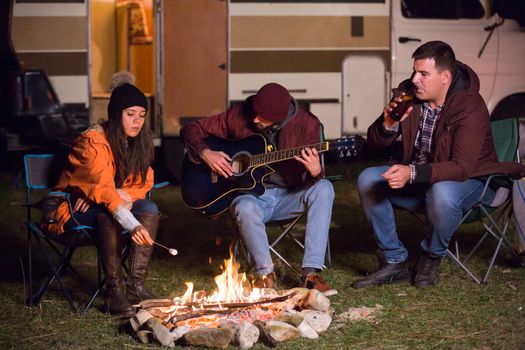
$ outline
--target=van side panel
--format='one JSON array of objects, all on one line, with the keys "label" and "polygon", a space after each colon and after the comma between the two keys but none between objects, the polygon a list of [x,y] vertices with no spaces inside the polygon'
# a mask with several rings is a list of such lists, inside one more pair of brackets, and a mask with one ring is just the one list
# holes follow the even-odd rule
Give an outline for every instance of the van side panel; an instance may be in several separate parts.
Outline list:
[{"label": "van side panel", "polygon": [[12,29],[12,40],[23,69],[43,69],[47,74],[62,103],[84,103],[87,107],[89,104],[88,51],[88,13],[86,3],[69,4],[65,3],[21,3],[15,2],[13,10]]}]

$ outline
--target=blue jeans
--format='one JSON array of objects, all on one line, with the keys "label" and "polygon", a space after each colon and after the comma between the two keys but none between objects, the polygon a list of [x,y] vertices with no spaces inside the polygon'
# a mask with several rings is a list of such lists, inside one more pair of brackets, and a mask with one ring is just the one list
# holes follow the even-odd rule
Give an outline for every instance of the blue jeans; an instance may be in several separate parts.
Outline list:
[{"label": "blue jeans", "polygon": [[[83,213],[79,212],[74,212],[74,218],[69,219],[64,226],[64,230],[67,230],[77,225],[74,219],[80,224],[96,228],[97,224],[97,217],[99,213],[108,212],[104,205],[91,205],[87,211]],[[156,215],[159,213],[157,205],[153,201],[144,199],[139,199],[134,202],[132,206],[131,211],[136,218],[142,213],[145,212],[151,213]]]},{"label": "blue jeans", "polygon": [[[445,256],[449,243],[461,220],[463,214],[475,204],[482,192],[484,183],[476,179],[469,179],[465,181],[442,181],[432,184],[408,184],[402,189],[391,189],[382,175],[390,166],[380,166],[365,169],[358,177],[358,189],[364,212],[371,225],[376,239],[387,263],[397,263],[407,260],[408,252],[399,239],[397,233],[394,212],[394,206],[413,212],[425,212],[431,235],[421,241],[421,248],[432,255],[438,257]],[[494,191],[487,191],[483,201],[490,201],[494,195]]]},{"label": "blue jeans", "polygon": [[270,221],[293,219],[303,212],[307,213],[307,217],[305,240],[305,251],[302,264],[303,268],[309,267],[321,270],[323,266],[327,244],[334,194],[333,187],[329,180],[323,179],[311,186],[297,191],[291,191],[285,188],[268,188],[262,196],[243,195],[234,199],[230,208],[235,217],[243,241],[254,258],[256,265],[256,273],[260,275],[267,274],[273,271],[273,263],[270,255],[269,244],[265,224]]}]

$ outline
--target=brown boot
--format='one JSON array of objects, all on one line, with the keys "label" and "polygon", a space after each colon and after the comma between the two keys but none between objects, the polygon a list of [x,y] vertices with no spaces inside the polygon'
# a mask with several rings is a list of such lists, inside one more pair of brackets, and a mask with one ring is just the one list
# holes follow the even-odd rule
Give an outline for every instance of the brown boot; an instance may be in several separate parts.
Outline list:
[{"label": "brown boot", "polygon": [[123,278],[121,262],[122,236],[120,227],[108,213],[100,213],[97,218],[97,237],[98,251],[102,261],[102,265],[105,277],[104,281],[106,288],[106,303],[110,313],[122,317],[132,317],[135,313],[134,309],[126,298],[123,286]]},{"label": "brown boot", "polygon": [[[154,246],[138,245],[133,242],[129,258],[129,269],[130,267],[129,277],[127,283],[127,292],[126,297],[131,304],[137,304],[143,300],[157,298],[152,293],[145,289],[145,282],[147,275],[149,263]],[[139,220],[149,233],[152,239],[156,239],[159,223],[160,216],[157,214],[146,213],[140,214]]]},{"label": "brown boot", "polygon": [[253,282],[253,287],[256,288],[268,288],[275,289],[276,283],[276,276],[275,272],[271,272],[271,273],[264,275],[257,275],[254,281]]}]

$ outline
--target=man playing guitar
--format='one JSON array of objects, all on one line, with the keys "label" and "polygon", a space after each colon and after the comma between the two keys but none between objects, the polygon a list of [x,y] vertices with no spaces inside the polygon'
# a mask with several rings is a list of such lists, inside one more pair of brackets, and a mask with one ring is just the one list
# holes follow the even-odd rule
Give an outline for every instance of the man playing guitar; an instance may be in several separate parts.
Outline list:
[{"label": "man playing guitar", "polygon": [[[338,293],[316,273],[323,269],[334,195],[334,191],[331,182],[323,178],[323,172],[318,151],[314,148],[305,147],[300,153],[292,158],[272,165],[274,171],[262,177],[265,190],[262,195],[244,194],[234,197],[229,208],[236,219],[243,241],[254,258],[256,265],[256,274],[255,287],[275,288],[275,276],[273,263],[271,258],[265,224],[270,221],[293,219],[305,211],[307,216],[305,243],[305,253],[303,258],[301,283],[304,287],[317,289],[327,295],[332,295]],[[269,83],[260,88],[257,93],[222,113],[189,124],[181,129],[181,136],[187,148],[190,161],[197,163],[204,162],[218,176],[229,178],[235,174],[230,155],[220,150],[212,150],[206,141],[211,135],[232,140],[241,140],[254,135],[262,135],[266,141],[267,151],[298,147],[319,142],[321,125],[317,117],[300,107],[284,86],[274,83]]]}]

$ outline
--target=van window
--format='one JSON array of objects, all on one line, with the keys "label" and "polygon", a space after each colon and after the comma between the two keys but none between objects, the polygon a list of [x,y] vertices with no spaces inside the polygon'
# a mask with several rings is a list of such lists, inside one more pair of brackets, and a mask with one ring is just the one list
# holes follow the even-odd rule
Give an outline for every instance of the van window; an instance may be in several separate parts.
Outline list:
[{"label": "van window", "polygon": [[418,19],[416,18],[435,19],[451,19],[470,18],[468,19],[483,18],[485,11],[479,0],[428,0],[424,1],[416,0],[403,0],[401,3],[403,17]]}]

